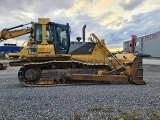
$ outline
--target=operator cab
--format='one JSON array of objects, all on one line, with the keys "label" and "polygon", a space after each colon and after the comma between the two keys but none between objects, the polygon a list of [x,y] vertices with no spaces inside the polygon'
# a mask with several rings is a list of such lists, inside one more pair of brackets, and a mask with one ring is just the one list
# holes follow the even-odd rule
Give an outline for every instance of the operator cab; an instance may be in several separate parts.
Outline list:
[{"label": "operator cab", "polygon": [[[68,23],[65,25],[55,23],[51,22],[50,23],[46,25],[46,35],[47,43],[49,44],[53,44],[55,49],[55,53],[58,54],[67,54],[69,50],[70,44],[70,27]],[[35,26],[34,35],[34,39],[37,44],[41,44],[42,42],[42,25],[38,23],[35,23],[34,26]]]}]

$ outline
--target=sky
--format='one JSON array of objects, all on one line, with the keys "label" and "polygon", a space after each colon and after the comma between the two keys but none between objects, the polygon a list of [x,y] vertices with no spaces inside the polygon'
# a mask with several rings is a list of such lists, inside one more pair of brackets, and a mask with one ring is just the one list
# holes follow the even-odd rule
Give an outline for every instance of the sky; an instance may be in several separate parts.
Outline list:
[{"label": "sky", "polygon": [[[0,30],[3,30],[4,28],[8,28],[22,24],[33,22],[37,22],[39,18],[50,18],[50,21],[63,24],[69,23],[71,27],[71,41],[75,41],[77,36],[82,36],[82,29],[83,25],[87,24],[86,31],[86,39],[91,35],[89,34],[94,33],[101,39],[105,39],[106,46],[111,50],[121,50],[123,46],[123,42],[131,39],[131,35],[136,35],[139,37],[156,32],[160,31],[160,0],[1,0],[0,9],[1,14],[0,15]],[[16,44],[21,45],[25,42],[23,41],[27,42],[29,35],[25,35],[17,38],[7,40],[5,43],[18,43]],[[4,42],[1,42],[0,45],[4,44]]]}]

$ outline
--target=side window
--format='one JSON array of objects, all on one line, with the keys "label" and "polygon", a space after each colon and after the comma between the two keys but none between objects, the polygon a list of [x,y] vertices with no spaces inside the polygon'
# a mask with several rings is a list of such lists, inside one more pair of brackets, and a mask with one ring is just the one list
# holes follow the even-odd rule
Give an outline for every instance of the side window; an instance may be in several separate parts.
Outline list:
[{"label": "side window", "polygon": [[53,34],[50,26],[48,25],[46,29],[46,35],[47,41],[53,41],[53,35],[51,34]]},{"label": "side window", "polygon": [[36,32],[35,30],[36,34],[36,40],[37,42],[42,41],[42,26],[38,25],[36,27]]}]

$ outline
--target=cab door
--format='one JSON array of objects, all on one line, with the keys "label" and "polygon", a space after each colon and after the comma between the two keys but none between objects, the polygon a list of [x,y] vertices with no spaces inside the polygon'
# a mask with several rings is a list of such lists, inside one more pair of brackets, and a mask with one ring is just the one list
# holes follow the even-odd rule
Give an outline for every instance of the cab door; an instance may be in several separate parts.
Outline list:
[{"label": "cab door", "polygon": [[67,25],[55,24],[54,31],[55,31],[54,34],[55,32],[54,42],[55,50],[56,54],[67,54],[69,50],[70,44],[70,38],[69,25]]}]

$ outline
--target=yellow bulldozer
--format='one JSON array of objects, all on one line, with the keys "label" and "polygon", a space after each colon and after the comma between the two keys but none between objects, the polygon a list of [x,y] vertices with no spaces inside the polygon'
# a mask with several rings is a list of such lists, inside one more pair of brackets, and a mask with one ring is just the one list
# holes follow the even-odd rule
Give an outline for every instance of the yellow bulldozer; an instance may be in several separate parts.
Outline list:
[{"label": "yellow bulldozer", "polygon": [[[18,53],[9,53],[9,59],[17,59],[17,61],[10,62],[10,65],[15,65],[20,64],[24,65],[20,69],[18,73],[18,78],[20,82],[23,86],[42,86],[74,84],[86,84],[99,83],[122,82],[130,82],[134,84],[142,85],[147,84],[143,80],[143,74],[142,59],[138,58],[133,54],[118,54],[114,57],[111,53],[107,48],[105,44],[104,39],[99,39],[93,32],[86,43],[85,38],[85,26],[83,26],[83,41],[81,41],[81,37],[77,37],[77,41],[70,41],[70,35],[71,31],[70,27],[68,23],[65,25],[52,22],[47,18],[39,18],[37,23],[31,22],[32,26],[31,28],[23,29],[19,31],[19,34],[11,34],[19,30],[10,31],[5,29],[0,35],[0,38],[5,40],[14,36],[12,35],[18,36],[30,33],[30,38],[27,45]],[[20,26],[18,26],[11,28],[12,30]]]}]

